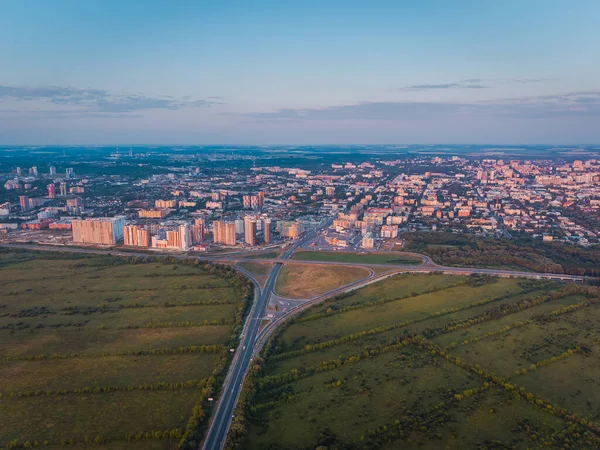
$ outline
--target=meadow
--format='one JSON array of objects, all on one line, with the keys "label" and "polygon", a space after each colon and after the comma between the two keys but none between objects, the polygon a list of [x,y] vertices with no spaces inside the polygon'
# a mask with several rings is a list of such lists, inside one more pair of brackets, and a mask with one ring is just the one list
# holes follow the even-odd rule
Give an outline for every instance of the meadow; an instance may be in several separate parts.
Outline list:
[{"label": "meadow", "polygon": [[402,274],[328,300],[305,311],[285,323],[270,339],[259,358],[255,359],[243,389],[226,447],[230,449],[394,449],[398,448],[417,449],[596,449],[600,447],[600,411],[597,385],[600,332],[595,325],[600,317],[599,288],[555,281],[479,276],[460,277],[438,274]]},{"label": "meadow", "polygon": [[128,258],[77,254],[0,250],[0,373],[0,448],[87,448],[100,446],[111,449],[196,449],[213,404],[208,399],[217,393],[230,358],[229,348],[235,345],[251,292],[250,283],[228,267],[150,258]]},{"label": "meadow", "polygon": [[370,272],[360,267],[344,266],[302,265],[286,265],[281,269],[276,282],[275,288],[275,292],[282,297],[298,299],[307,298],[311,298],[321,295],[369,276]]}]

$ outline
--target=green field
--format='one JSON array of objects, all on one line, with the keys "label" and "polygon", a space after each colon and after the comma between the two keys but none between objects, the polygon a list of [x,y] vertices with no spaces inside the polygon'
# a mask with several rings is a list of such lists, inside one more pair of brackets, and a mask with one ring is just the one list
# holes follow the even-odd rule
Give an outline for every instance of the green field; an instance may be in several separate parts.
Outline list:
[{"label": "green field", "polygon": [[245,258],[250,259],[275,259],[280,255],[281,251],[269,251],[271,252],[257,253],[250,253],[242,256]]},{"label": "green field", "polygon": [[0,446],[11,448],[46,446],[53,448],[87,448],[91,446],[115,449],[155,449],[196,448],[210,411],[208,397],[215,394],[229,359],[228,347],[234,345],[251,287],[247,280],[225,267],[146,259],[59,253],[43,253],[0,250],[0,374]]},{"label": "green field", "polygon": [[367,253],[363,254],[359,253],[343,252],[302,251],[294,253],[292,259],[296,260],[315,261],[341,262],[350,263],[373,264],[406,265],[418,265],[423,262],[421,258],[409,255],[404,255],[399,252],[393,253]]},{"label": "green field", "polygon": [[600,447],[600,411],[597,385],[598,365],[600,305],[597,288],[539,280],[501,279],[484,276],[456,277],[436,274],[396,276],[313,307],[282,326],[265,347],[262,358],[255,361],[245,385],[226,449],[306,449],[310,448],[367,449],[596,449]]}]

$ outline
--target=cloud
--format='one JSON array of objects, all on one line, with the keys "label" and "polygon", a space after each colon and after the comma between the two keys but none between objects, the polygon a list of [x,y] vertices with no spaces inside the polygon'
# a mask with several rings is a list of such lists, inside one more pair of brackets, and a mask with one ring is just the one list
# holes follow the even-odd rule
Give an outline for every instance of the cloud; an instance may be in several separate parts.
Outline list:
[{"label": "cloud", "polygon": [[490,88],[489,84],[495,84],[493,82],[523,84],[527,84],[542,83],[556,80],[552,78],[528,78],[503,80],[499,79],[495,80],[491,79],[475,78],[467,78],[456,82],[435,84],[422,84],[409,86],[398,89],[401,91],[421,91],[443,89],[481,89]]},{"label": "cloud", "polygon": [[554,81],[556,79],[550,78],[527,78],[523,79],[514,79],[508,80],[508,82],[513,83],[522,84],[526,84],[541,83],[550,81]]},{"label": "cloud", "polygon": [[0,101],[7,100],[22,102],[28,102],[33,101],[45,106],[51,105],[77,107],[80,112],[115,114],[121,114],[154,109],[161,109],[176,110],[184,108],[192,108],[205,107],[220,104],[222,99],[217,97],[197,100],[193,100],[189,97],[177,98],[170,96],[149,96],[141,94],[114,94],[105,90],[88,88],[79,89],[70,87],[48,86],[35,87],[27,86],[0,86]]},{"label": "cloud", "polygon": [[457,82],[438,84],[424,84],[408,86],[403,88],[398,89],[401,91],[423,91],[427,90],[450,89],[482,89],[489,88],[489,86],[483,85],[481,83],[482,79],[468,79]]},{"label": "cloud", "polygon": [[463,117],[488,115],[497,117],[531,119],[581,116],[600,117],[600,91],[585,91],[554,95],[467,103],[449,102],[368,102],[356,104],[335,106],[324,108],[282,109],[272,112],[260,112],[242,115],[248,118],[263,121],[294,121],[355,120],[372,120],[403,121],[433,119],[461,116]]}]

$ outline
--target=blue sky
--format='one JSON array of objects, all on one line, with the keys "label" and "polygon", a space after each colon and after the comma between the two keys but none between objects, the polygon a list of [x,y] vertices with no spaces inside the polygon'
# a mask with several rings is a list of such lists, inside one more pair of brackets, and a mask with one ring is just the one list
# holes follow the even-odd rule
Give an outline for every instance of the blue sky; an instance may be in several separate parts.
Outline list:
[{"label": "blue sky", "polygon": [[215,144],[472,143],[600,143],[600,3],[596,0],[533,0],[307,1],[63,0],[2,0],[0,18],[0,144]]}]

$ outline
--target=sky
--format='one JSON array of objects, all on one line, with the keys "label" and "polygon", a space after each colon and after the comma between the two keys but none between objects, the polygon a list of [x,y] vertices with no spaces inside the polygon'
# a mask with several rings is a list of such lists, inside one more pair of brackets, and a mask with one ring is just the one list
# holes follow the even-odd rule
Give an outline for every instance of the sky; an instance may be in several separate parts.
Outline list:
[{"label": "sky", "polygon": [[370,144],[600,144],[600,2],[596,0],[395,0],[391,1],[181,0],[0,0],[0,145],[223,144],[249,145]]}]

